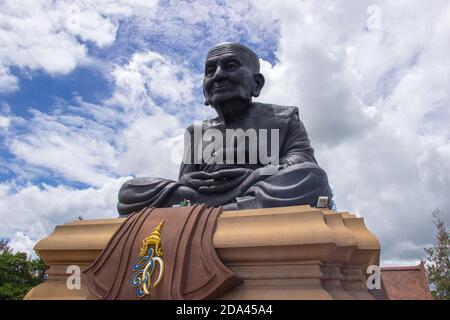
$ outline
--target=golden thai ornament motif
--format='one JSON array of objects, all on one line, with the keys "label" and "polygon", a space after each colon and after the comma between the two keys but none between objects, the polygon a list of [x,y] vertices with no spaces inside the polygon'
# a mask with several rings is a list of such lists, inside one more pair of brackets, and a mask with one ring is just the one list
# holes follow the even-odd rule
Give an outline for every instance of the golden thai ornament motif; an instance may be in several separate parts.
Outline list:
[{"label": "golden thai ornament motif", "polygon": [[164,262],[162,258],[163,254],[161,243],[161,230],[165,221],[163,219],[159,225],[155,228],[149,236],[143,240],[140,250],[138,258],[133,266],[132,286],[137,288],[137,294],[140,298],[150,294],[151,282],[152,276],[156,269],[156,264],[159,263],[159,273],[153,286],[157,287],[163,278],[164,272]]}]

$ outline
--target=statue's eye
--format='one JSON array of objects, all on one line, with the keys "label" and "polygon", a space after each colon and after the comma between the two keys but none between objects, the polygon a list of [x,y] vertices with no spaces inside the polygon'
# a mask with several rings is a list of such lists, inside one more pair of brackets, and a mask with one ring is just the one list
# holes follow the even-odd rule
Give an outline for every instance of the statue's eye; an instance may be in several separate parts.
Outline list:
[{"label": "statue's eye", "polygon": [[227,70],[231,70],[229,71],[236,70],[239,66],[239,64],[233,61],[229,61],[231,62],[227,62],[226,65]]},{"label": "statue's eye", "polygon": [[208,67],[205,72],[206,75],[208,76],[212,76],[214,74],[215,70],[215,68],[213,67]]}]

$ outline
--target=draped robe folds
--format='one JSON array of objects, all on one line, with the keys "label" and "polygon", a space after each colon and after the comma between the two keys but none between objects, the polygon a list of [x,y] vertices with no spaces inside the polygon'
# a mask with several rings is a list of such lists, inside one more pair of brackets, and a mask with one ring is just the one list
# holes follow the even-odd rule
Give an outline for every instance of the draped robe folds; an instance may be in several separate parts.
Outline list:
[{"label": "draped robe folds", "polygon": [[[299,117],[298,108],[251,102],[243,114],[231,125],[225,126],[220,118],[204,121],[196,128],[194,124],[187,129],[190,139],[185,145],[185,156],[180,168],[179,180],[175,181],[162,178],[135,178],[124,183],[119,192],[118,210],[120,214],[126,215],[146,207],[169,207],[178,204],[185,199],[190,200],[192,204],[197,203],[203,203],[211,207],[226,205],[230,203],[236,203],[238,209],[274,207],[308,204],[315,207],[319,196],[326,196],[331,200],[332,194],[325,171],[318,165],[305,128]],[[272,144],[270,136],[266,138],[270,156],[274,154],[269,151],[274,147],[278,147],[279,169],[274,174],[261,176],[252,184],[238,193],[231,191],[220,193],[202,193],[182,182],[183,174],[200,171],[212,173],[225,168],[247,168],[253,170],[257,170],[267,165],[258,155],[256,163],[249,162],[248,144],[244,144],[246,158],[244,162],[240,164],[236,161],[232,164],[212,163],[202,158],[199,164],[194,161],[194,155],[199,151],[194,148],[202,148],[202,154],[209,143],[199,143],[198,138],[193,132],[198,129],[202,133],[209,129],[218,129],[226,138],[226,129],[258,130],[265,129],[269,132],[274,129],[278,129],[278,146]],[[223,150],[215,150],[225,156],[229,146],[224,140]],[[234,152],[239,152],[233,144]],[[256,150],[259,156],[261,150]],[[257,136],[258,142],[261,137]]]}]

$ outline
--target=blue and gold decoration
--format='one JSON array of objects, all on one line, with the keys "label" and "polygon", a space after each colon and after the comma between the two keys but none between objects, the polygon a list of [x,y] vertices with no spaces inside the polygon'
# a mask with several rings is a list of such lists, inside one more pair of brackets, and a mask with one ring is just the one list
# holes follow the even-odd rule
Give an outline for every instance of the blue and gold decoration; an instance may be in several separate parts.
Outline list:
[{"label": "blue and gold decoration", "polygon": [[138,258],[133,266],[132,286],[137,288],[137,293],[139,298],[143,297],[150,294],[151,282],[151,278],[156,268],[156,264],[159,263],[159,273],[153,286],[157,287],[163,278],[164,272],[164,262],[162,258],[163,254],[161,243],[161,230],[165,221],[163,219],[158,226],[153,231],[150,236],[149,236],[143,240]]}]

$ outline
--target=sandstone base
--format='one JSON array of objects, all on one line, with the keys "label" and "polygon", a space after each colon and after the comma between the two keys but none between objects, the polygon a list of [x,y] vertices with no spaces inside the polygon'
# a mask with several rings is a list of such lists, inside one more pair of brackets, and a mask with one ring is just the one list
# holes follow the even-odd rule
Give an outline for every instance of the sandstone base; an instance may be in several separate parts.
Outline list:
[{"label": "sandstone base", "polygon": [[[366,289],[366,270],[369,265],[379,265],[380,247],[379,241],[365,226],[363,219],[348,213],[317,209],[309,206],[294,206],[277,208],[233,211],[225,212],[219,217],[213,241],[219,257],[229,267],[243,280],[243,284],[222,296],[223,299],[373,299]],[[87,288],[81,282],[81,289],[68,289],[66,283],[68,266],[75,265],[85,268],[93,262],[125,219],[117,218],[73,222],[56,227],[53,233],[37,243],[35,249],[50,268],[47,270],[48,280],[34,288],[28,293],[25,299],[87,299]]]}]

